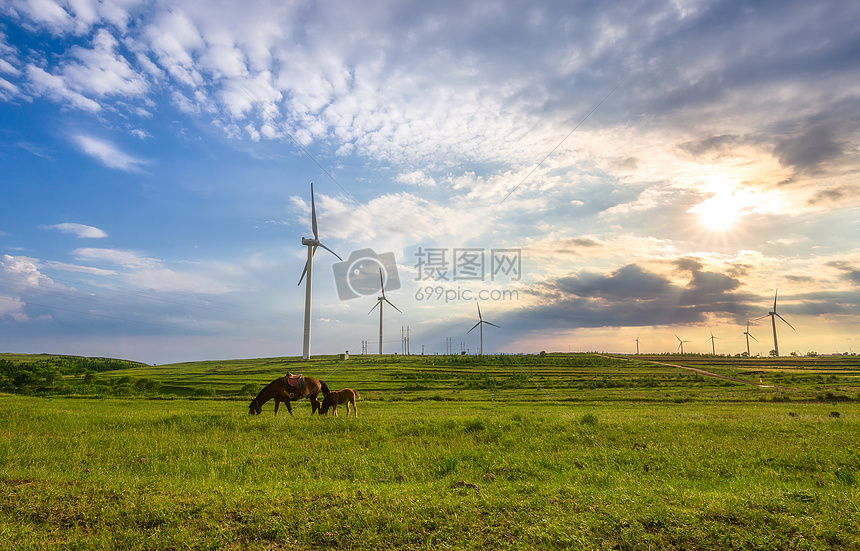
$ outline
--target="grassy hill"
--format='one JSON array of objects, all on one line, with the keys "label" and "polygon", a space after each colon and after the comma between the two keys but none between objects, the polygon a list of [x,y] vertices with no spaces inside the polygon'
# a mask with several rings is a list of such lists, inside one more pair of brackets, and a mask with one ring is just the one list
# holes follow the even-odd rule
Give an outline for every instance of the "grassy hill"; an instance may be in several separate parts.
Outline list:
[{"label": "grassy hill", "polygon": [[843,401],[860,399],[860,356],[804,358],[739,358],[699,355],[626,356],[576,353],[566,354],[467,356],[355,356],[343,361],[337,356],[319,356],[307,361],[294,357],[286,357],[190,362],[154,366],[121,360],[61,356],[0,354],[0,390],[29,394],[144,396],[155,397],[215,397],[225,399],[250,399],[266,384],[288,372],[307,374],[325,381],[333,389],[348,387],[360,390],[364,399],[391,400],[620,401],[767,401],[812,400]]}]

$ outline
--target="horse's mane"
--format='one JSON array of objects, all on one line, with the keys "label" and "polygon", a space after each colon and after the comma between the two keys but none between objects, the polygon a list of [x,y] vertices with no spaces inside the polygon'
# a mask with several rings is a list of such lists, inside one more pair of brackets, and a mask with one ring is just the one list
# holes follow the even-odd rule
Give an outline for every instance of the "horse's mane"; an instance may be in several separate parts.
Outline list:
[{"label": "horse's mane", "polygon": [[262,396],[269,388],[275,384],[280,381],[280,377],[279,379],[276,379],[265,386],[258,394],[254,399],[252,402],[255,402],[259,404],[257,405],[262,405],[259,401]]}]

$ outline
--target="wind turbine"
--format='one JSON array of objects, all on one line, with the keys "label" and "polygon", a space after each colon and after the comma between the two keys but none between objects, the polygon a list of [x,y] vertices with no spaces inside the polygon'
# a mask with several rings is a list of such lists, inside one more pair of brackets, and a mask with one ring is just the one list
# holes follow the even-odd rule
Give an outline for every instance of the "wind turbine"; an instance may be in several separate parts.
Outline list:
[{"label": "wind turbine", "polygon": [[636,342],[636,355],[638,355],[640,354],[639,347],[640,342],[639,338],[639,334],[637,334],[637,338],[633,341]]},{"label": "wind turbine", "polygon": [[679,349],[682,356],[684,354],[683,345],[686,342],[692,342],[688,340],[683,340],[679,337],[676,335],[675,335],[679,342]]},{"label": "wind turbine", "polygon": [[755,319],[762,319],[767,317],[771,317],[773,331],[774,347],[775,356],[779,357],[779,351],[778,346],[776,325],[775,321],[777,317],[787,324],[791,328],[796,331],[794,327],[781,316],[777,312],[777,300],[778,288],[775,293],[773,310],[766,315]]},{"label": "wind turbine", "polygon": [[379,269],[380,279],[380,284],[382,296],[378,297],[378,303],[368,312],[368,316],[378,305],[379,309],[379,354],[383,355],[383,302],[386,302],[396,310],[403,313],[385,297],[384,290],[384,283],[382,269]]},{"label": "wind turbine", "polygon": [[479,322],[468,331],[467,330],[467,334],[473,330],[479,327],[480,335],[480,355],[484,356],[483,355],[483,325],[486,324],[499,328],[499,326],[490,322],[483,320],[481,313],[479,305],[476,300],[476,305],[478,310],[479,318]]},{"label": "wind turbine", "polygon": [[745,333],[744,331],[745,338],[746,336],[747,352],[748,356],[746,357],[751,357],[749,342],[749,338],[752,338],[758,342],[756,338],[750,334],[749,330],[750,320],[747,320],[747,327]]},{"label": "wind turbine", "polygon": [[319,246],[335,255],[338,259],[342,261],[341,257],[320,242],[319,237],[315,208],[313,189],[313,184],[311,184],[311,202],[312,226],[313,238],[308,238],[302,237],[302,244],[308,247],[308,254],[306,263],[301,277],[298,283],[299,286],[307,274],[306,285],[303,348],[303,359],[308,360],[310,355],[311,313],[312,284],[313,266],[313,255]]},{"label": "wind turbine", "polygon": [[709,331],[711,335],[709,339],[707,340],[710,340],[712,345],[712,355],[716,356],[715,349],[715,345],[714,341],[719,338],[714,336],[711,330],[709,328]]}]

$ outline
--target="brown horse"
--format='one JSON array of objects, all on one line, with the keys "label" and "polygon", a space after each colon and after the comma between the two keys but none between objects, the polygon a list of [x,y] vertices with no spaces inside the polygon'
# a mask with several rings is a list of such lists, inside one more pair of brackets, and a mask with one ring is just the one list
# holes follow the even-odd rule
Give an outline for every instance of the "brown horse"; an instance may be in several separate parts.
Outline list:
[{"label": "brown horse", "polygon": [[337,416],[337,409],[338,405],[346,403],[348,417],[351,403],[354,414],[357,418],[357,407],[355,401],[356,398],[361,399],[358,392],[348,388],[338,391],[333,391],[325,395],[322,405],[319,411],[321,415],[327,415],[328,410],[331,408],[334,415]]},{"label": "brown horse", "polygon": [[321,391],[324,397],[331,392],[325,382],[312,377],[304,376],[296,387],[288,383],[288,377],[284,376],[274,380],[261,390],[255,399],[251,401],[248,414],[255,415],[261,414],[262,405],[271,399],[275,400],[274,412],[276,416],[281,402],[285,402],[291,416],[292,410],[290,402],[308,398],[312,406],[312,415],[321,407],[317,397]]}]

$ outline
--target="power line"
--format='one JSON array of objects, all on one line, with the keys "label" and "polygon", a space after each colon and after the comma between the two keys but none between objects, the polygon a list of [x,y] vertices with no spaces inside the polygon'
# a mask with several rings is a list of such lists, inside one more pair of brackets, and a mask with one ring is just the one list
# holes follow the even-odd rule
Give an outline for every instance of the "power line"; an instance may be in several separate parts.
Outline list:
[{"label": "power line", "polygon": [[279,122],[269,113],[266,109],[245,87],[239,84],[242,89],[249,97],[260,109],[266,117],[282,131],[286,135],[291,139],[293,143],[303,151],[336,185],[360,207],[362,206],[339,182],[306,148],[299,143],[297,139]]},{"label": "power line", "polygon": [[496,206],[497,207],[507,200],[525,181],[529,179],[534,172],[574,133],[612,94],[622,83],[619,83],[566,135],[546,156],[516,185]]}]

